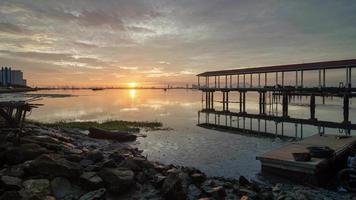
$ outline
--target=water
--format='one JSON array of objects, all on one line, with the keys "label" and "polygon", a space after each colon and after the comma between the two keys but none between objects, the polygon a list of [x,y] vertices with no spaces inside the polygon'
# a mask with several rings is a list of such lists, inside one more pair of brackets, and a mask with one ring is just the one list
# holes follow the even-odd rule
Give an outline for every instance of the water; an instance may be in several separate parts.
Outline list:
[{"label": "water", "polygon": [[[169,90],[165,92],[161,90],[132,90],[104,90],[100,91],[82,90],[48,91],[41,91],[30,93],[35,95],[48,94],[62,94],[55,96],[44,96],[38,103],[44,103],[41,107],[33,110],[28,118],[48,122],[68,120],[84,121],[89,120],[102,121],[110,119],[145,121],[161,121],[165,127],[173,128],[169,131],[156,131],[148,132],[146,138],[141,138],[135,143],[144,153],[151,160],[159,161],[163,163],[197,167],[209,175],[214,176],[236,177],[243,175],[254,179],[260,170],[260,162],[255,160],[256,156],[287,143],[278,139],[252,137],[206,129],[197,126],[197,111],[201,109],[201,92],[190,90]],[[327,106],[318,105],[317,110],[317,118],[331,118],[340,117],[335,113],[340,110],[336,105],[327,107],[330,111],[325,111]],[[292,105],[289,112],[301,117],[308,117],[308,108],[302,106]],[[256,103],[257,99],[252,95],[247,98],[249,100],[247,106],[248,112],[257,112],[258,107]],[[24,94],[1,94],[0,101],[11,99],[21,99]],[[315,133],[315,129],[310,128],[310,134]],[[230,107],[234,110],[234,104]],[[65,95],[74,95],[69,97]]]}]

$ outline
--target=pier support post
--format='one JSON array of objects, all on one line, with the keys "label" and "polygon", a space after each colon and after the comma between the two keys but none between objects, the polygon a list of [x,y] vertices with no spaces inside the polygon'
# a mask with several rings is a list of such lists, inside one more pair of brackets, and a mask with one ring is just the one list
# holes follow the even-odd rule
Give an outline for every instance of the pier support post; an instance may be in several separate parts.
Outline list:
[{"label": "pier support post", "polygon": [[311,120],[315,120],[316,119],[315,116],[315,95],[313,95],[315,94],[311,95],[310,100],[310,118]]},{"label": "pier support post", "polygon": [[242,113],[242,93],[240,90],[239,95],[239,112]]},{"label": "pier support post", "polygon": [[223,106],[223,111],[225,111],[225,92],[224,91],[222,92],[223,96],[222,102]]},{"label": "pier support post", "polygon": [[345,94],[344,97],[343,113],[344,117],[344,123],[350,123],[349,120],[349,95]]},{"label": "pier support post", "polygon": [[224,107],[226,107],[226,111],[230,110],[229,109],[229,92],[226,92],[226,100],[225,98],[226,102],[226,106]]},{"label": "pier support post", "polygon": [[243,94],[242,105],[243,113],[246,113],[246,92],[245,91],[241,94]]}]

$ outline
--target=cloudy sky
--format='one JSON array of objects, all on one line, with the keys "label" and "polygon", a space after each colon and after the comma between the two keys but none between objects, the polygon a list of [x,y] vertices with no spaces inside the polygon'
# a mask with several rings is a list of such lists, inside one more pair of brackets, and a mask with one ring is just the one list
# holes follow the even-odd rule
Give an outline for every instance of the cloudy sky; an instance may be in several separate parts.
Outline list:
[{"label": "cloudy sky", "polygon": [[268,0],[264,1],[218,0],[0,0],[0,64],[22,69],[30,85],[42,86],[55,85],[101,86],[110,85],[123,85],[135,81],[143,85],[178,84],[193,83],[195,79],[194,75],[202,71],[222,69],[340,59],[356,58],[356,1],[348,0],[338,1],[330,0],[294,1]]}]

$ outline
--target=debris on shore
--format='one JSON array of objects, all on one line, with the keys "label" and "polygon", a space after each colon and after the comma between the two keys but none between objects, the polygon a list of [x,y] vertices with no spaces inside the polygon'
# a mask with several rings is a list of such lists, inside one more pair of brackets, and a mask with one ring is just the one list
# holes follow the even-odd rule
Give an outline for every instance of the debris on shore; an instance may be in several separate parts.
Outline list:
[{"label": "debris on shore", "polygon": [[0,200],[7,199],[23,199],[48,200],[57,199],[70,200],[74,199],[85,200],[110,199],[165,199],[169,200],[198,199],[259,199],[263,200],[276,199],[280,200],[295,199],[352,199],[352,195],[347,193],[339,194],[335,192],[298,186],[290,187],[284,184],[270,185],[265,185],[248,180],[242,176],[236,179],[228,179],[216,177],[209,177],[199,170],[194,168],[163,164],[147,160],[139,149],[131,147],[129,143],[123,143],[115,141],[94,139],[74,128],[51,128],[38,125],[28,124],[24,129],[24,135],[17,141],[15,132],[0,130]]}]

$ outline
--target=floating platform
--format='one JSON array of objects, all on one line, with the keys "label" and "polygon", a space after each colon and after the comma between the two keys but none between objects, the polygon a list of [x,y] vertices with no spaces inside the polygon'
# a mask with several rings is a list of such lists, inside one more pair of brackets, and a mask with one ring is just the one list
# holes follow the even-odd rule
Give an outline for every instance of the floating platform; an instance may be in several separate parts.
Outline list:
[{"label": "floating platform", "polygon": [[[324,136],[314,135],[315,136],[308,137],[302,140],[294,142],[266,153],[255,159],[260,160],[262,167],[262,173],[265,173],[277,175],[287,178],[292,181],[304,183],[308,183],[319,186],[325,186],[336,175],[338,171],[346,165],[346,163],[348,148],[356,144],[356,137],[352,136],[345,138],[340,137],[340,135],[322,135]],[[303,162],[295,161],[291,153],[308,152],[307,147],[312,146],[327,146],[335,150],[335,156],[330,159],[312,158],[311,161]]]}]

